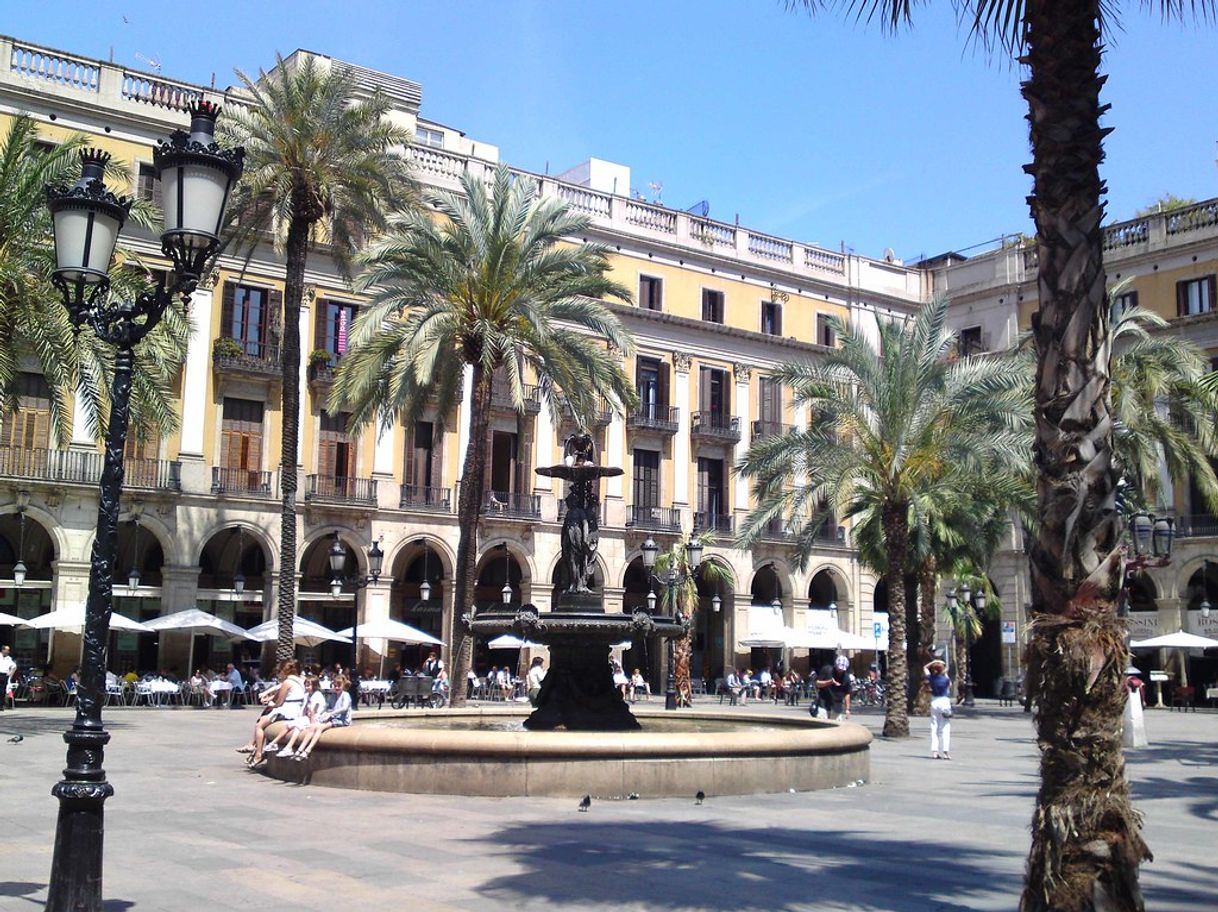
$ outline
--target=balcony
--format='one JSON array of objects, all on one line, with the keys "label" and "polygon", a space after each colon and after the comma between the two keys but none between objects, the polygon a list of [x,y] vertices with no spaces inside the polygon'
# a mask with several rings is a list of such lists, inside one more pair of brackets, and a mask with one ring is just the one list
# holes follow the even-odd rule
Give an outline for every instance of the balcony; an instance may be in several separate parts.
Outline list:
[{"label": "balcony", "polygon": [[681,532],[680,511],[676,509],[642,505],[631,505],[628,512],[627,527],[641,530],[652,531]]},{"label": "balcony", "polygon": [[401,485],[400,496],[400,509],[440,513],[451,513],[453,500],[451,489],[443,487],[435,487],[412,485]]},{"label": "balcony", "polygon": [[267,471],[234,468],[212,467],[212,493],[265,497],[272,497],[272,473]]},{"label": "balcony", "polygon": [[181,463],[177,461],[150,459],[130,459],[125,461],[124,470],[124,484],[126,488],[136,488],[150,490],[159,490],[181,492]]},{"label": "balcony", "polygon": [[[495,383],[492,389],[491,406],[493,410],[511,412],[515,413],[516,409],[510,389],[505,384]],[[524,413],[528,415],[538,415],[541,405],[539,388],[534,385],[522,385]]]},{"label": "balcony", "polygon": [[309,389],[318,399],[325,399],[328,395],[334,380],[334,366],[329,363],[310,363],[307,369],[307,376]]},{"label": "balcony", "polygon": [[281,378],[282,369],[278,344],[269,342],[254,342],[223,337],[215,340],[213,347],[213,367],[217,374],[253,379],[274,380]]},{"label": "balcony", "polygon": [[739,418],[714,411],[699,411],[692,414],[691,437],[718,443],[734,444],[740,441],[741,435]]},{"label": "balcony", "polygon": [[626,417],[626,424],[628,428],[657,432],[663,434],[676,434],[679,424],[679,408],[650,403],[644,403],[634,412]]},{"label": "balcony", "polygon": [[496,491],[487,491],[484,499],[482,511],[487,518],[518,519],[539,519],[541,515],[540,496],[536,495]]},{"label": "balcony", "polygon": [[1175,535],[1180,538],[1218,537],[1218,515],[1208,514],[1198,514],[1177,517],[1175,527]]},{"label": "balcony", "polygon": [[[612,421],[612,411],[607,402],[598,399],[596,409],[590,420],[590,427],[605,427]],[[576,422],[575,416],[567,397],[560,396],[558,401],[562,425],[574,426]]]},{"label": "balcony", "polygon": [[330,503],[346,505],[375,507],[377,503],[377,484],[375,479],[347,477],[335,477],[320,475],[307,475],[306,481],[305,501],[316,503]]},{"label": "balcony", "polygon": [[729,536],[733,534],[734,524],[732,514],[719,514],[699,511],[694,513],[693,520],[693,530],[694,534],[709,533]]},{"label": "balcony", "polygon": [[[0,476],[28,480],[38,480],[63,484],[94,486],[99,483],[103,465],[103,453],[42,449],[29,449],[21,447],[0,447]],[[126,487],[147,490],[181,491],[181,463],[176,461],[149,459],[125,459],[124,464],[124,483]]]},{"label": "balcony", "polygon": [[797,533],[782,519],[773,519],[762,529],[759,536],[760,540],[775,542],[794,542]]},{"label": "balcony", "polygon": [[753,441],[776,436],[782,436],[792,432],[795,429],[793,425],[773,421],[763,420],[754,420],[751,425],[752,437]]}]

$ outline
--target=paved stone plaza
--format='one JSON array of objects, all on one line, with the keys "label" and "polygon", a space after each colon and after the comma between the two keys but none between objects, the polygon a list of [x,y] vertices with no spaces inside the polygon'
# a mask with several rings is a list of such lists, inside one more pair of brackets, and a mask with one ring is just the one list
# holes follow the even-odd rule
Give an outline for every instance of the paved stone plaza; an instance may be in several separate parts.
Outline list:
[{"label": "paved stone plaza", "polygon": [[[914,739],[873,743],[871,785],[823,792],[692,801],[700,783],[689,781],[690,799],[597,802],[583,815],[570,800],[419,797],[292,786],[246,771],[234,749],[249,732],[254,712],[126,709],[106,713],[113,739],[105,763],[117,795],[107,804],[106,910],[142,912],[365,910],[714,910],[785,910],[919,912],[1015,909],[1037,776],[1029,717],[1017,710],[980,706],[953,724],[953,763],[928,759],[925,720],[913,720]],[[1143,869],[1148,908],[1162,912],[1212,912],[1218,904],[1218,777],[1218,714],[1154,712],[1147,718],[1152,747],[1131,753],[1130,770],[1156,861]],[[18,710],[0,715],[0,911],[42,909],[50,863],[57,803],[48,794],[64,761],[61,731],[71,718],[66,710]],[[736,709],[740,713],[796,712],[753,705]],[[882,718],[866,714],[858,719],[877,732]]]}]

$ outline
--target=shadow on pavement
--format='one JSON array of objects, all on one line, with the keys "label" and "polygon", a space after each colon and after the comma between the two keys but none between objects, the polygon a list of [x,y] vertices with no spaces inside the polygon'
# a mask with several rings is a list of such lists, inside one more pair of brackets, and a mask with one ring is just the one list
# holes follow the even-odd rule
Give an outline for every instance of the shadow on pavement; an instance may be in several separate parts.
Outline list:
[{"label": "shadow on pavement", "polygon": [[789,829],[735,829],[716,822],[579,823],[513,825],[478,839],[491,845],[478,851],[509,857],[524,869],[520,873],[491,879],[479,891],[522,908],[538,898],[558,906],[609,903],[626,908],[738,911],[746,890],[768,909],[832,907],[893,912],[963,912],[972,908],[970,897],[1019,894],[1022,878],[998,870],[1001,853],[931,839],[897,840],[829,828]]},{"label": "shadow on pavement", "polygon": [[[30,882],[0,882],[0,897],[14,897],[22,900],[29,906],[12,908],[23,908],[40,909],[44,906],[47,884]],[[125,912],[135,908],[135,902],[119,899],[102,900],[102,912]],[[4,909],[11,908],[5,904]]]},{"label": "shadow on pavement", "polygon": [[[65,732],[72,724],[75,715],[64,713],[52,714],[27,714],[20,711],[9,710],[0,715],[0,745],[8,738],[18,734],[24,736]],[[116,731],[125,728],[128,724],[109,716],[104,719],[105,728],[110,731]]]}]

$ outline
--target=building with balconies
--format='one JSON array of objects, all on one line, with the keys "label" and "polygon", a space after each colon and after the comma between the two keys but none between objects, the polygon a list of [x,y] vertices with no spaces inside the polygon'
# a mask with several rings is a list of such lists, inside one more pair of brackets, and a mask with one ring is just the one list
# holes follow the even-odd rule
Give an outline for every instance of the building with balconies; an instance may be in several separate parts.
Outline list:
[{"label": "building with balconies", "polygon": [[[410,426],[356,430],[325,408],[328,392],[362,299],[320,251],[310,259],[299,326],[282,326],[283,263],[268,244],[248,259],[225,255],[189,304],[195,331],[176,389],[181,429],[131,450],[120,540],[120,572],[140,570],[139,588],[116,587],[116,609],[140,620],[197,605],[247,627],[273,615],[280,573],[299,575],[299,612],[334,628],[351,625],[352,600],[330,597],[327,552],[336,534],[358,565],[372,540],[383,539],[385,572],[360,601],[363,620],[391,616],[446,638],[451,615],[501,601],[505,583],[513,600],[548,610],[562,572],[558,558],[564,490],[532,469],[557,462],[573,422],[560,403],[553,415],[526,377],[521,410],[498,377],[485,441],[467,438],[468,400],[442,422],[432,408]],[[597,581],[609,612],[646,607],[647,586],[639,548],[649,535],[669,546],[690,533],[714,535],[706,555],[728,571],[718,589],[701,583],[695,638],[694,673],[711,679],[733,664],[764,664],[778,655],[749,655],[739,642],[778,626],[807,626],[811,612],[836,604],[841,626],[867,634],[886,603],[841,530],[829,534],[802,570],[795,559],[792,527],[782,522],[749,552],[735,548],[731,539],[750,506],[749,486],[733,470],[754,438],[806,426],[807,418],[769,373],[787,359],[815,359],[834,343],[827,321],[832,316],[873,324],[878,315],[911,313],[929,295],[929,271],[813,245],[630,197],[629,167],[593,161],[555,177],[517,172],[592,220],[586,237],[610,246],[613,277],[636,293],[632,305],[611,304],[637,342],[622,366],[635,382],[641,405],[626,416],[601,410],[591,428],[601,461],[623,467],[624,475],[603,480]],[[51,445],[43,378],[30,375],[17,411],[0,419],[0,579],[20,557],[29,569],[24,587],[1,583],[0,610],[29,615],[84,600],[101,454],[78,408],[66,449]],[[0,127],[17,112],[29,112],[48,143],[82,131],[130,169],[132,191],[155,203],[159,191],[151,167],[153,143],[186,124],[186,105],[202,96],[225,105],[247,103],[239,89],[218,90],[0,36]],[[392,119],[414,131],[415,142],[407,149],[420,180],[433,188],[456,189],[461,175],[489,176],[499,164],[499,149],[423,114],[421,85],[322,57],[393,100]],[[475,606],[453,606],[451,583],[457,543],[456,504],[467,447],[487,448]],[[193,648],[196,664],[255,658],[245,646],[166,632],[156,640],[117,635],[112,650],[114,667],[184,669]],[[301,343],[299,466],[281,466],[281,346],[286,333],[298,333]],[[71,635],[0,628],[24,662],[75,663],[78,642]],[[280,491],[287,471],[298,479],[297,566],[279,567]],[[626,663],[642,666],[657,684],[661,650],[640,642]],[[136,231],[126,240],[153,269],[164,263],[155,240]],[[397,660],[397,647],[371,640],[369,661]],[[324,646],[309,658],[328,662],[334,656]],[[213,70],[227,72],[232,62],[217,57]]]}]

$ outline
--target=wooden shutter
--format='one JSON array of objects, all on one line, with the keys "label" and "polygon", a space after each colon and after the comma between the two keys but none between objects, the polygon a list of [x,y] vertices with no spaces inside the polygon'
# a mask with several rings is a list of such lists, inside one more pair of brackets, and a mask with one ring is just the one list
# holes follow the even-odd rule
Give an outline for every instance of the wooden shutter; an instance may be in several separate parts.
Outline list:
[{"label": "wooden shutter", "polygon": [[224,284],[222,294],[221,317],[221,325],[219,334],[220,338],[237,338],[238,334],[234,332],[234,315],[236,290],[237,286],[235,282],[229,281]]},{"label": "wooden shutter", "polygon": [[699,380],[698,399],[700,411],[707,412],[711,410],[711,397],[712,369],[708,367],[699,367]]},{"label": "wooden shutter", "polygon": [[314,323],[314,335],[313,346],[314,350],[327,350],[326,341],[330,311],[330,305],[328,301],[319,299],[315,308]]},{"label": "wooden shutter", "polygon": [[706,514],[710,512],[709,484],[710,464],[711,460],[699,456],[697,463],[697,497],[698,511]]},{"label": "wooden shutter", "polygon": [[669,383],[670,365],[666,362],[660,362],[658,370],[657,391],[657,404],[666,407],[673,404],[670,399],[669,390]]},{"label": "wooden shutter", "polygon": [[780,336],[781,336],[783,331],[782,326],[783,309],[780,303],[774,302],[772,305],[774,312],[774,334]]},{"label": "wooden shutter", "polygon": [[[269,305],[263,309],[262,339],[264,344],[263,356],[268,359],[277,357],[282,339],[283,327],[283,293],[277,290],[271,290],[268,294]],[[292,331],[298,332],[298,327],[293,327]]]},{"label": "wooden shutter", "polygon": [[526,434],[517,436],[518,443],[515,469],[516,483],[515,489],[518,494],[532,494],[531,478],[532,474],[532,452],[533,440]]}]

